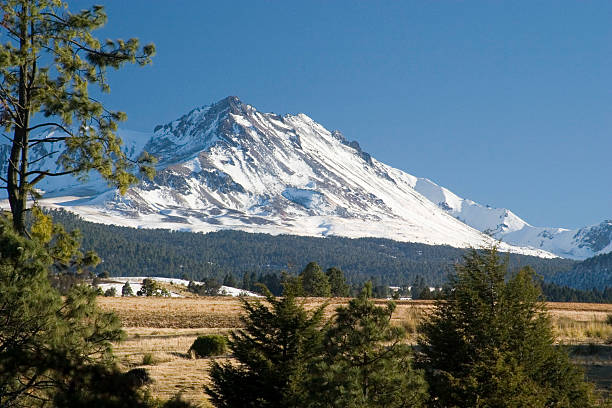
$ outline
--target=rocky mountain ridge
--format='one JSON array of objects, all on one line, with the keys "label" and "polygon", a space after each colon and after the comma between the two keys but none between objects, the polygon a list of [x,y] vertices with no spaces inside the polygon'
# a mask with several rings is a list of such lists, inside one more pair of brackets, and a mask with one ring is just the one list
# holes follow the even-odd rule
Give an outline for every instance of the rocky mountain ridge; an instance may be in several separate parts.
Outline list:
[{"label": "rocky mountain ridge", "polygon": [[46,192],[44,205],[65,207],[92,221],[147,228],[167,228],[194,231],[233,229],[255,232],[317,236],[380,237],[404,241],[461,247],[491,245],[501,238],[500,249],[532,255],[582,258],[612,250],[612,227],[610,222],[576,231],[533,227],[508,210],[490,208],[462,198],[424,178],[418,178],[380,162],[362,150],[357,142],[350,141],[337,131],[329,131],[304,114],[282,116],[258,111],[235,97],[228,97],[214,104],[195,109],[172,122],[155,127],[153,134],[122,131],[126,150],[135,157],[144,149],[159,159],[154,180],[143,180],[122,196],[94,176],[83,185],[68,176],[47,180],[39,186]]}]

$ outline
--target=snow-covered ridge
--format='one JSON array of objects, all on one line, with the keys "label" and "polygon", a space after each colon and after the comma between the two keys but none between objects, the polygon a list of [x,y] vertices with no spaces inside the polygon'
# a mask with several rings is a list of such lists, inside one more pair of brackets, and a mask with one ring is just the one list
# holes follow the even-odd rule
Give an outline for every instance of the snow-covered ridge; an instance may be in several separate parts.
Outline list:
[{"label": "snow-covered ridge", "polygon": [[461,198],[448,190],[425,178],[415,178],[413,188],[453,216],[465,223],[498,239],[513,245],[534,247],[550,252],[562,257],[577,259],[583,259],[597,255],[612,252],[612,220],[606,220],[599,224],[573,230],[562,228],[536,227],[531,225],[506,208],[494,208],[482,205],[470,200]]},{"label": "snow-covered ridge", "polygon": [[[528,224],[507,210],[487,208],[462,198],[424,178],[418,178],[380,162],[361,149],[358,143],[350,141],[338,131],[331,132],[304,114],[282,116],[258,111],[235,97],[228,97],[212,105],[198,108],[167,124],[157,126],[152,134],[119,132],[134,158],[143,149],[158,158],[157,173],[153,181],[143,180],[122,196],[94,179],[84,185],[66,180],[43,186],[48,193],[44,205],[64,207],[92,221],[143,228],[165,228],[205,232],[226,229],[238,229],[243,231],[315,236],[378,237],[437,245],[443,244],[459,247],[477,247],[493,245],[501,237],[500,250],[547,257],[553,256],[549,251],[575,257],[581,255],[571,249],[589,247],[586,237],[566,251],[562,246],[544,246],[536,240],[509,240],[509,234],[524,231]],[[83,198],[63,198],[58,196],[75,195]]]},{"label": "snow-covered ridge", "polygon": [[[130,282],[129,283],[134,295],[141,289],[142,281],[148,277],[112,277],[110,278],[105,278],[103,283],[96,284],[103,292],[112,288],[115,288],[115,296],[122,296],[122,289],[126,282]],[[237,288],[222,285],[219,290],[219,295],[224,296],[238,296],[261,297],[261,295],[252,292]],[[171,278],[155,277],[149,277],[147,278],[158,282],[183,286],[184,290],[189,284],[189,280]],[[184,297],[170,289],[169,293],[171,297]],[[194,281],[195,284],[201,285],[204,282]]]}]

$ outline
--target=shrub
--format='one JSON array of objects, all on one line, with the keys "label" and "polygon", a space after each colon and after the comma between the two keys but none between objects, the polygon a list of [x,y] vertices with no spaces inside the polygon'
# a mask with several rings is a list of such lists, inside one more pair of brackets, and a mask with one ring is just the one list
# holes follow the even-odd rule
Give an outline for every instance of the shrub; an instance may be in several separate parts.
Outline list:
[{"label": "shrub", "polygon": [[104,292],[104,296],[107,297],[112,297],[116,296],[116,289],[113,287],[111,287]]},{"label": "shrub", "polygon": [[147,370],[143,368],[135,368],[130,370],[124,374],[125,381],[131,384],[135,387],[141,387],[152,383],[152,380]]},{"label": "shrub", "polygon": [[143,365],[153,365],[155,364],[155,360],[152,354],[150,353],[146,353],[143,355],[142,364]]},{"label": "shrub", "polygon": [[192,353],[197,358],[202,358],[212,356],[220,355],[226,352],[227,341],[225,337],[220,335],[205,335],[197,337],[187,353]]},{"label": "shrub", "polygon": [[133,296],[133,291],[129,282],[125,282],[124,286],[122,288],[122,296],[124,297],[129,296]]}]

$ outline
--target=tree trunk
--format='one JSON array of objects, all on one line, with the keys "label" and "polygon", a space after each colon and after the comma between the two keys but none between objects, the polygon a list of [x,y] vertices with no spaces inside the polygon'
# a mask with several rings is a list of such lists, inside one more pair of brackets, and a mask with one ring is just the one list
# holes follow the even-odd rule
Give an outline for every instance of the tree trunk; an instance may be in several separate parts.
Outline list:
[{"label": "tree trunk", "polygon": [[[26,173],[28,168],[28,131],[30,110],[29,109],[29,93],[27,81],[28,71],[28,64],[27,60],[21,66],[19,70],[19,93],[18,122],[15,126],[9,165],[7,173],[7,191],[13,219],[13,226],[16,232],[23,236],[26,236],[26,222],[25,218],[27,207],[27,197],[28,189]],[[21,15],[22,23],[20,29],[20,51],[23,56],[27,53],[29,45],[26,19],[27,11],[26,6],[23,6]],[[32,71],[32,75],[36,74]]]}]

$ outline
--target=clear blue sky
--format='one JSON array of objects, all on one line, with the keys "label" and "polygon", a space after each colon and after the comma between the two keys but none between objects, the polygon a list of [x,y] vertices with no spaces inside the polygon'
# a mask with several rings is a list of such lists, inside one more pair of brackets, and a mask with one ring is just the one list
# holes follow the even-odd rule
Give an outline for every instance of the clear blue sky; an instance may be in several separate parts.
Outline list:
[{"label": "clear blue sky", "polygon": [[[106,5],[110,23],[97,34],[102,38],[138,37],[144,42],[155,42],[158,52],[152,67],[124,69],[111,76],[112,94],[105,98],[110,107],[128,112],[127,129],[150,130],[156,125],[170,121],[193,108],[233,94],[262,111],[281,113],[304,112],[328,128],[338,129],[380,160],[417,176],[427,177],[460,195],[485,204],[509,208],[535,226],[579,227],[612,218],[612,1],[405,1],[399,2],[317,1],[236,1],[98,0]],[[72,1],[72,9],[89,6],[88,0]]]}]

